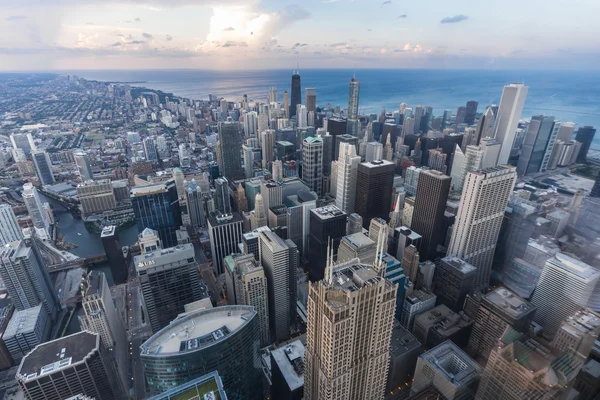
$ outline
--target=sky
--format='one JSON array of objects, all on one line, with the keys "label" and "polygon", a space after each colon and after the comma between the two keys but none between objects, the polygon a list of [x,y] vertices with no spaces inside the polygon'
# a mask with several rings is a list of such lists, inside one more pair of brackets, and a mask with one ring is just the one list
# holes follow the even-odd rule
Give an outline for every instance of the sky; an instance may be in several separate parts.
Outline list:
[{"label": "sky", "polygon": [[596,22],[600,11],[600,0],[511,0],[493,1],[471,0],[303,0],[0,0],[0,70],[11,71],[34,70],[123,69],[289,69],[299,62],[303,68],[438,68],[465,69],[584,69],[600,70],[600,25]]}]

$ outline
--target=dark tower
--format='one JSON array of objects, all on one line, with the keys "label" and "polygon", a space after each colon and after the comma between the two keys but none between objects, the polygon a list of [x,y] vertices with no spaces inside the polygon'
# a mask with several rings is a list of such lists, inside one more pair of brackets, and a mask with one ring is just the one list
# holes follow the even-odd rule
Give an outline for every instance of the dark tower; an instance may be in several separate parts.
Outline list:
[{"label": "dark tower", "polygon": [[466,104],[466,111],[465,115],[464,122],[465,123],[469,125],[473,125],[475,121],[476,115],[477,114],[478,102],[476,101],[468,101]]},{"label": "dark tower", "polygon": [[302,104],[301,95],[301,82],[299,72],[297,69],[292,76],[291,91],[291,103],[289,113],[290,118],[294,117],[296,114],[297,105]]},{"label": "dark tower", "polygon": [[102,244],[109,263],[112,276],[115,285],[121,284],[127,282],[128,272],[127,264],[123,253],[122,248],[118,240],[118,237],[115,226],[108,226],[102,229],[101,236]]},{"label": "dark tower", "polygon": [[580,128],[579,128],[576,134],[576,141],[582,143],[581,148],[577,158],[577,163],[585,163],[587,156],[589,150],[595,134],[597,130],[591,126],[585,126]]}]

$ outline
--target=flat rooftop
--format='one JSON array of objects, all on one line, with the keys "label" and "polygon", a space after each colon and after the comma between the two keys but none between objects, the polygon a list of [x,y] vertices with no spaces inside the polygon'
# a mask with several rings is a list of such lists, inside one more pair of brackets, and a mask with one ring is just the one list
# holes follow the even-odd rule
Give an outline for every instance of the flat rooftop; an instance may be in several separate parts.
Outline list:
[{"label": "flat rooftop", "polygon": [[250,232],[245,233],[242,235],[246,241],[254,239],[258,239],[260,232],[269,232],[271,231],[269,227],[267,226],[262,226],[264,227],[259,227],[255,229]]},{"label": "flat rooftop", "polygon": [[451,267],[459,271],[464,274],[474,273],[477,269],[476,267],[458,257],[454,256],[449,256],[442,258],[442,261]]},{"label": "flat rooftop", "polygon": [[42,306],[41,304],[35,307],[15,312],[9,322],[3,334],[3,338],[10,338],[20,334],[26,334],[34,331],[39,317],[42,310]]},{"label": "flat rooftop", "polygon": [[576,259],[564,253],[558,252],[554,257],[547,261],[547,262],[552,264],[560,268],[569,273],[586,280],[591,281],[595,279],[600,277],[600,271],[583,262]]},{"label": "flat rooftop", "polygon": [[596,313],[589,309],[586,309],[577,311],[574,315],[570,316],[566,319],[566,323],[573,327],[583,334],[596,334],[600,333],[600,315]]},{"label": "flat rooftop", "polygon": [[357,248],[361,248],[371,246],[375,246],[375,242],[367,236],[362,233],[355,233],[350,235],[344,236],[341,240],[346,242],[353,247]]},{"label": "flat rooftop", "polygon": [[87,278],[87,282],[86,280],[88,286],[84,296],[89,296],[95,294],[102,295],[103,283],[105,279],[105,274],[102,272],[97,270],[93,270],[89,272]]},{"label": "flat rooftop", "polygon": [[315,215],[322,220],[325,220],[347,215],[340,209],[334,205],[328,205],[321,207],[315,208],[311,210],[311,213]]},{"label": "flat rooftop", "polygon": [[513,318],[518,319],[530,313],[536,309],[534,305],[504,287],[499,287],[483,297],[483,301],[489,304],[507,314]]},{"label": "flat rooftop", "polygon": [[437,296],[434,293],[422,290],[421,291],[420,289],[415,291],[406,298],[410,303],[414,304],[432,299],[433,298]]},{"label": "flat rooftop", "polygon": [[217,371],[215,371],[201,377],[190,381],[178,386],[158,395],[149,398],[148,400],[228,400],[224,390],[221,379]]},{"label": "flat rooftop", "polygon": [[387,160],[373,160],[375,161],[367,162],[363,162],[359,164],[361,165],[368,168],[374,168],[391,165],[395,165],[395,164]]},{"label": "flat rooftop", "polygon": [[106,237],[114,236],[116,231],[116,226],[112,225],[111,226],[107,226],[102,229],[101,234],[101,238]]},{"label": "flat rooftop", "polygon": [[67,336],[38,345],[28,354],[24,357],[18,370],[17,375],[25,382],[67,367],[73,364],[81,362],[89,355],[99,349],[100,341],[100,335],[88,331],[84,331],[71,335]]},{"label": "flat rooftop", "polygon": [[172,321],[168,326],[159,331],[141,345],[142,355],[174,355],[184,352],[192,352],[202,350],[226,339],[247,324],[257,314],[252,306],[223,306],[189,313]]},{"label": "flat rooftop", "polygon": [[392,334],[390,345],[390,349],[391,357],[396,357],[408,352],[421,346],[421,343],[407,330],[399,324],[395,324]]},{"label": "flat rooftop", "polygon": [[137,270],[141,270],[150,267],[154,267],[180,261],[186,259],[193,259],[195,256],[194,248],[192,244],[188,243],[169,248],[143,254],[134,257],[134,264]]},{"label": "flat rooftop", "polygon": [[173,180],[164,182],[141,186],[137,186],[130,189],[130,197],[146,196],[150,194],[163,193],[168,191],[168,185],[173,184]]},{"label": "flat rooftop", "polygon": [[445,376],[447,380],[455,386],[460,386],[464,384],[468,384],[481,374],[482,368],[462,350],[450,340],[448,340],[422,354],[420,357],[428,362],[430,366],[434,368],[440,373]]},{"label": "flat rooftop", "polygon": [[279,368],[288,386],[291,391],[298,389],[304,385],[304,357],[305,347],[299,339],[274,350],[271,352],[272,358]]}]

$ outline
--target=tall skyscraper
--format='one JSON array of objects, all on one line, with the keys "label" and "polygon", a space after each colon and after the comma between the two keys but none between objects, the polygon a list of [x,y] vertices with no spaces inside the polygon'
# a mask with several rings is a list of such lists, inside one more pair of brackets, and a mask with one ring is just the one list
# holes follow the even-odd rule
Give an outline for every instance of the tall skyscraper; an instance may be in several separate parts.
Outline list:
[{"label": "tall skyscraper", "polygon": [[455,122],[456,126],[463,124],[466,116],[466,107],[462,106],[457,109],[456,118]]},{"label": "tall skyscraper", "polygon": [[104,250],[108,260],[113,280],[115,285],[126,283],[128,276],[128,266],[124,256],[122,247],[118,239],[118,234],[116,230],[116,226],[105,226],[102,230],[100,235]]},{"label": "tall skyscraper", "polygon": [[208,219],[208,227],[211,249],[214,270],[217,275],[224,273],[223,264],[223,260],[227,255],[238,252],[238,244],[242,241],[243,221],[241,217],[238,213],[234,213],[225,215],[211,215]]},{"label": "tall skyscraper", "polygon": [[179,204],[177,190],[173,179],[166,182],[150,185],[133,187],[130,191],[130,197],[136,220],[139,234],[147,228],[157,231],[165,248],[172,247],[177,244],[176,232],[182,225],[181,211]]},{"label": "tall skyscraper", "polygon": [[256,229],[260,227],[267,226],[267,215],[265,211],[264,202],[263,197],[261,193],[257,193],[255,197],[255,207],[251,214],[251,228],[252,230]]},{"label": "tall skyscraper", "polygon": [[269,163],[274,160],[273,154],[275,145],[275,130],[265,130],[260,132],[262,155],[262,165],[263,169],[269,169]]},{"label": "tall skyscraper", "polygon": [[20,134],[16,133],[10,135],[10,139],[14,149],[21,149],[27,157],[29,155],[36,150],[36,147],[32,137],[31,133],[24,133]]},{"label": "tall skyscraper", "polygon": [[302,141],[302,179],[306,184],[310,190],[316,192],[318,196],[322,196],[323,172],[323,139],[318,136],[316,137],[308,137]]},{"label": "tall skyscraper", "polygon": [[579,128],[576,134],[576,141],[582,144],[577,160],[578,163],[583,163],[586,161],[588,152],[595,135],[596,129],[591,126],[585,126]]},{"label": "tall skyscraper", "polygon": [[246,144],[243,144],[242,148],[244,163],[244,175],[246,179],[254,178],[254,148]]},{"label": "tall skyscraper", "polygon": [[581,308],[587,306],[590,299],[600,277],[600,271],[564,253],[558,253],[546,262],[536,288],[530,302],[537,307],[534,321],[543,327],[545,336],[553,338],[561,323],[561,322]]},{"label": "tall skyscraper", "polygon": [[284,114],[285,118],[291,118],[291,117],[289,113],[289,95],[287,91],[284,91],[283,102],[283,106]]},{"label": "tall skyscraper", "polygon": [[215,193],[214,197],[216,201],[216,207],[222,214],[228,214],[232,212],[231,203],[229,192],[229,182],[227,178],[223,177],[218,178],[214,179]]},{"label": "tall skyscraper", "polygon": [[257,134],[258,122],[258,115],[255,111],[251,111],[243,114],[243,128],[245,136],[254,136]]},{"label": "tall skyscraper", "polygon": [[254,307],[235,305],[236,306],[218,307],[191,312],[179,317],[168,326],[156,333],[141,346],[141,363],[143,367],[148,389],[150,395],[156,395],[217,370],[221,377],[228,400],[262,400],[262,374],[260,357],[258,352],[260,347],[260,324]]},{"label": "tall skyscraper", "polygon": [[297,106],[302,103],[301,94],[301,80],[298,69],[292,74],[291,89],[291,101],[289,113],[289,117],[290,119],[296,116]]},{"label": "tall skyscraper", "polygon": [[295,327],[297,287],[296,272],[299,261],[299,257],[296,245],[289,239],[284,241],[275,233],[268,231],[264,231],[259,234],[259,258],[267,277],[269,306],[269,316],[271,336],[271,340],[279,342],[288,340],[290,336],[290,327]]},{"label": "tall skyscraper", "polygon": [[314,88],[306,88],[305,91],[305,99],[307,112],[316,112],[316,89]]},{"label": "tall skyscraper", "polygon": [[336,194],[336,206],[349,215],[354,212],[354,207],[356,195],[356,181],[358,166],[361,160],[360,156],[357,156],[355,146],[347,143],[340,143],[340,155],[338,159],[338,171]]},{"label": "tall skyscraper", "polygon": [[334,252],[337,251],[341,238],[345,236],[347,215],[337,207],[333,205],[327,206],[316,208],[308,206],[304,209],[309,213],[305,226],[310,229],[305,232],[309,235],[303,256],[309,260],[308,271],[309,272],[308,279],[314,282],[323,279],[326,263],[327,249],[330,244]]},{"label": "tall skyscraper", "polygon": [[242,143],[239,123],[229,120],[224,122],[220,122],[218,126],[218,137],[220,145],[219,150],[221,163],[220,168],[221,174],[231,181],[239,180],[244,178],[241,156],[241,149]]},{"label": "tall skyscraper", "polygon": [[78,169],[79,174],[83,182],[93,179],[93,174],[92,169],[89,162],[89,157],[87,153],[82,151],[73,152],[73,156]]},{"label": "tall skyscraper", "polygon": [[360,83],[354,76],[351,80],[349,88],[348,118],[347,127],[347,133],[355,137],[358,137],[359,131],[359,123],[358,119],[359,107],[359,101]]},{"label": "tall skyscraper", "polygon": [[52,282],[46,269],[46,265],[38,251],[33,245],[32,238],[6,243],[0,251],[0,275],[13,304],[17,310],[24,310],[42,304],[43,308],[48,315],[51,323],[56,323],[61,306],[53,287]]},{"label": "tall skyscraper", "polygon": [[192,227],[199,229],[202,227],[206,227],[206,216],[204,206],[203,194],[200,187],[195,180],[190,181],[185,181],[186,204]]},{"label": "tall skyscraper", "polygon": [[28,213],[35,228],[40,229],[44,229],[49,233],[49,222],[43,209],[42,204],[40,199],[36,188],[30,183],[25,183],[23,186],[22,196],[27,209]]},{"label": "tall skyscraper", "polygon": [[[517,165],[517,172],[519,176],[539,172],[544,170],[550,155],[551,149],[553,145],[560,126],[559,122],[555,120],[553,116],[538,115],[532,117],[521,151]],[[547,158],[544,157],[549,147],[550,151]]]},{"label": "tall skyscraper", "polygon": [[82,213],[85,217],[93,214],[115,209],[116,205],[116,200],[112,184],[109,178],[95,181],[89,180],[77,186],[77,194],[81,207]]},{"label": "tall skyscraper", "polygon": [[427,170],[420,173],[417,187],[411,224],[410,228],[422,235],[420,252],[421,261],[423,261],[434,258],[437,252],[437,246],[441,244],[443,220],[451,181],[450,177],[434,170]]},{"label": "tall skyscraper", "polygon": [[202,299],[200,280],[195,259],[194,247],[191,243],[169,248],[160,249],[150,252],[146,252],[134,257],[134,261],[152,331],[155,333],[165,327],[181,313],[185,312],[184,305]]},{"label": "tall skyscraper", "polygon": [[361,264],[354,260],[334,266],[329,260],[325,280],[309,284],[307,329],[305,357],[306,366],[304,395],[306,400],[337,399],[383,399],[390,357],[389,353],[393,326],[397,287],[385,278],[377,273],[367,265]]},{"label": "tall skyscraper", "polygon": [[467,125],[473,125],[475,121],[476,113],[477,115],[478,102],[476,101],[468,101],[466,105],[466,111],[464,121]]},{"label": "tall skyscraper", "polygon": [[513,189],[516,178],[515,168],[507,166],[499,166],[491,168],[468,173],[465,180],[459,210],[448,249],[448,255],[456,256],[471,264],[477,268],[477,276],[474,287],[475,290],[484,290],[489,284],[493,257],[509,197]]},{"label": "tall skyscraper", "polygon": [[146,160],[152,162],[156,162],[158,159],[158,155],[157,151],[156,142],[154,138],[152,137],[146,137],[143,141],[143,146]]},{"label": "tall skyscraper", "polygon": [[433,283],[433,291],[437,297],[439,304],[444,304],[455,312],[460,312],[463,308],[465,300],[467,294],[471,294],[476,275],[476,268],[472,265],[457,257],[448,256],[441,259],[435,269]]},{"label": "tall skyscraper", "polygon": [[52,170],[52,164],[48,153],[43,151],[32,151],[32,157],[35,167],[37,176],[40,181],[43,185],[50,185],[55,183],[55,179]]},{"label": "tall skyscraper", "polygon": [[21,229],[18,223],[14,212],[9,204],[0,204],[0,247],[4,246],[5,244],[19,240],[23,239],[23,234]]},{"label": "tall skyscraper", "polygon": [[366,162],[358,164],[356,183],[356,188],[355,211],[363,217],[363,227],[368,228],[372,218],[378,217],[388,220],[391,209],[392,194],[395,164],[386,160],[380,160],[378,161]]},{"label": "tall skyscraper", "polygon": [[514,83],[504,87],[499,107],[496,116],[494,129],[495,137],[502,145],[496,164],[507,164],[509,159],[515,137],[518,124],[528,92],[528,86],[518,83]]},{"label": "tall skyscraper", "polygon": [[276,87],[270,87],[269,89],[269,93],[268,102],[271,103],[277,102],[277,91]]},{"label": "tall skyscraper", "polygon": [[[473,146],[469,145],[466,149],[466,152],[464,156],[464,163],[459,171],[455,171],[453,166],[452,173],[454,190],[462,191],[466,175],[470,172],[473,172],[481,169],[484,157],[484,153],[479,146]],[[456,158],[457,153],[455,153]],[[455,175],[456,177],[456,182],[455,179]]]},{"label": "tall skyscraper", "polygon": [[22,361],[16,374],[16,380],[27,400],[67,399],[72,396],[83,395],[99,400],[123,400],[128,397],[126,390],[118,376],[115,363],[105,348],[99,334],[88,331],[83,331],[41,344],[31,351]]}]

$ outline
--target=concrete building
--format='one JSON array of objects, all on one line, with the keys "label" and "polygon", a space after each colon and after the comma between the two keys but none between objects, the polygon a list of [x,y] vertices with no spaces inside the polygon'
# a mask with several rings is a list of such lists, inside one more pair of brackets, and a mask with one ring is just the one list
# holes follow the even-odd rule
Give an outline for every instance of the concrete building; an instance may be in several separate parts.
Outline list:
[{"label": "concrete building", "polygon": [[416,316],[414,322],[412,332],[415,337],[422,343],[425,348],[432,348],[448,340],[450,340],[459,347],[463,348],[466,346],[473,323],[472,319],[462,312],[456,313],[449,309],[446,305],[441,304]]},{"label": "concrete building", "polygon": [[93,180],[93,174],[91,166],[90,167],[89,157],[87,153],[82,151],[73,152],[73,156],[82,182],[89,180]]},{"label": "concrete building", "polygon": [[395,164],[386,160],[379,160],[377,161],[359,163],[357,172],[356,189],[355,211],[363,217],[363,227],[367,228],[372,218],[381,217],[379,218],[387,219],[391,210],[392,193],[395,167]]},{"label": "concrete building", "polygon": [[78,333],[40,344],[23,359],[16,374],[16,379],[27,400],[63,399],[80,394],[99,400],[123,400],[127,398],[127,391],[120,383],[114,362],[107,353],[98,334],[87,331],[83,331]]},{"label": "concrete building", "polygon": [[320,137],[308,137],[302,141],[302,179],[306,184],[310,190],[316,192],[320,197],[322,194],[323,172],[323,139]]},{"label": "concrete building", "polygon": [[408,391],[407,385],[412,383],[411,380],[418,358],[423,353],[423,348],[421,344],[409,331],[404,328],[396,321],[393,329],[390,348],[390,363],[388,373],[386,388],[386,393],[396,394],[399,390],[399,388],[403,391]]},{"label": "concrete building", "polygon": [[433,282],[433,291],[436,295],[438,300],[438,304],[444,304],[456,313],[462,310],[465,300],[467,294],[471,293],[476,275],[476,268],[472,265],[457,257],[449,256],[441,259],[435,270]]},{"label": "concrete building", "polygon": [[204,200],[202,190],[195,180],[190,181],[184,181],[186,203],[187,209],[191,224],[194,229],[199,229],[206,226],[206,213],[204,207]]},{"label": "concrete building", "polygon": [[258,351],[260,347],[260,330],[258,318],[253,307],[240,305],[213,308],[191,312],[178,318],[168,326],[156,333],[141,346],[141,360],[150,396],[157,395],[173,388],[191,381],[213,371],[219,371],[228,400],[262,400],[262,388],[260,384],[262,375]]},{"label": "concrete building", "polygon": [[468,173],[465,180],[459,211],[453,230],[448,250],[449,255],[456,256],[471,264],[477,268],[477,275],[474,287],[477,290],[483,290],[489,285],[493,258],[504,215],[509,198],[514,186],[516,178],[515,167],[498,166],[496,167]]},{"label": "concrete building", "polygon": [[23,239],[23,234],[21,229],[18,223],[14,212],[9,204],[0,204],[0,247],[3,247],[5,244]]},{"label": "concrete building", "polygon": [[[539,115],[532,117],[523,144],[517,165],[517,172],[519,176],[535,173],[542,171],[542,167],[545,169],[553,145],[560,126],[560,122],[556,121],[553,116]],[[547,159],[544,155],[548,153]],[[547,150],[550,145],[550,151]]]},{"label": "concrete building", "polygon": [[401,262],[403,268],[406,276],[410,281],[416,284],[418,276],[419,270],[419,260],[420,256],[419,253],[414,245],[410,245],[405,248]]},{"label": "concrete building", "polygon": [[238,244],[242,241],[243,221],[239,214],[235,212],[227,215],[211,215],[208,219],[208,229],[211,247],[212,258],[213,262],[213,267],[217,275],[224,273],[223,264],[223,259],[228,255],[237,252]]},{"label": "concrete building", "polygon": [[366,147],[365,162],[371,162],[381,160],[383,159],[383,144],[379,142],[374,141],[372,142],[367,142]]},{"label": "concrete building", "polygon": [[35,228],[40,229],[44,229],[49,233],[49,223],[45,213],[42,207],[42,205],[37,189],[30,183],[25,183],[23,186],[22,196],[29,215],[33,224]]},{"label": "concrete building", "polygon": [[573,388],[579,392],[580,396],[580,400],[592,400],[597,399],[597,394],[600,393],[600,363],[593,359],[589,359],[579,373]]},{"label": "concrete building", "polygon": [[3,334],[2,339],[13,361],[16,363],[20,362],[22,358],[38,345],[45,342],[49,338],[52,325],[49,321],[48,315],[40,304],[38,306],[15,312],[9,322]]},{"label": "concrete building", "polygon": [[15,133],[10,135],[10,140],[14,149],[16,150],[19,149],[23,151],[25,155],[29,155],[36,150],[36,147],[31,133]]},{"label": "concrete building", "polygon": [[412,331],[415,317],[420,314],[435,307],[436,301],[436,295],[426,290],[416,290],[407,296],[403,304],[403,309],[400,321],[401,325],[408,330]]},{"label": "concrete building", "polygon": [[51,185],[55,183],[55,180],[52,169],[52,164],[48,153],[43,151],[32,151],[32,157],[38,179],[42,185]]},{"label": "concrete building", "polygon": [[529,87],[518,83],[513,83],[504,87],[499,107],[495,119],[494,131],[495,139],[501,143],[502,147],[498,158],[494,164],[507,164],[510,156],[518,125],[527,95]]},{"label": "concrete building", "polygon": [[357,233],[345,236],[341,239],[338,251],[337,261],[340,263],[352,260],[356,258],[360,259],[361,263],[369,265],[375,261],[376,255],[376,242],[372,240],[362,233]]},{"label": "concrete building", "polygon": [[328,263],[326,279],[309,284],[307,335],[305,358],[306,365],[305,376],[305,394],[305,400],[330,399],[383,399],[389,365],[391,340],[393,325],[397,286],[378,275],[368,266],[354,260],[334,266]]},{"label": "concrete building", "polygon": [[261,193],[257,193],[255,197],[255,207],[253,211],[251,211],[251,229],[255,230],[261,227],[268,225],[267,216],[265,209],[263,197]]},{"label": "concrete building", "polygon": [[356,149],[354,145],[347,143],[340,143],[339,154],[337,169],[337,187],[335,192],[336,206],[349,215],[354,212],[356,195],[357,174],[358,168],[361,158],[356,153]]},{"label": "concrete building", "polygon": [[402,260],[404,251],[408,246],[413,245],[418,251],[420,247],[421,237],[418,233],[413,231],[406,226],[401,226],[394,229],[393,235],[396,248],[395,251],[395,256],[398,260]]},{"label": "concrete building", "polygon": [[588,308],[579,310],[562,322],[556,334],[551,346],[560,352],[564,352],[578,356],[583,360],[587,359],[590,355],[597,339],[600,334],[600,315]]},{"label": "concrete building", "polygon": [[305,361],[304,363],[305,347],[299,339],[292,342],[270,352],[272,381],[271,390],[271,396],[274,399],[289,400],[302,400],[304,393],[304,381]]},{"label": "concrete building", "polygon": [[88,216],[96,213],[100,213],[105,211],[114,210],[116,206],[116,201],[112,185],[109,179],[93,181],[87,181],[77,186],[77,196],[80,202],[83,216]]},{"label": "concrete building", "polygon": [[309,233],[308,247],[304,253],[304,257],[310,261],[308,268],[309,276],[309,280],[316,281],[323,279],[325,269],[327,254],[327,249],[330,243],[334,253],[337,252],[341,239],[345,235],[347,215],[334,205],[327,206],[316,208],[310,210],[308,227]]},{"label": "concrete building", "polygon": [[229,120],[228,121],[220,122],[218,126],[219,151],[221,164],[219,165],[221,174],[229,180],[232,181],[239,180],[244,178],[244,173],[242,165],[241,152],[242,143],[239,123]]},{"label": "concrete building", "polygon": [[456,345],[452,341],[448,340],[421,355],[418,360],[414,375],[414,381],[411,390],[411,395],[415,395],[426,389],[428,386],[432,386],[448,400],[463,400],[472,399],[476,391],[482,371],[481,367]]},{"label": "concrete building", "polygon": [[148,400],[213,400],[227,400],[227,396],[223,387],[223,384],[218,372],[214,371],[185,383],[174,388],[170,389],[165,392],[149,398]]}]

